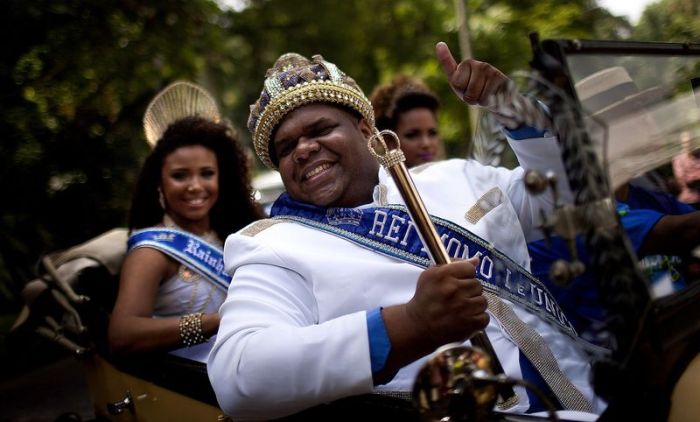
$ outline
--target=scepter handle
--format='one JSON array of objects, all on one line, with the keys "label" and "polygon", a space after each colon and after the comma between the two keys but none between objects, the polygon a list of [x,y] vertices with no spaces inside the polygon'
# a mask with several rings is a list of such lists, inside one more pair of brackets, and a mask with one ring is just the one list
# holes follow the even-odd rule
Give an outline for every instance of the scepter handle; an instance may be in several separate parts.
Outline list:
[{"label": "scepter handle", "polygon": [[[432,262],[437,265],[450,264],[451,259],[439,235],[404,163],[405,157],[400,148],[400,142],[397,135],[388,129],[374,134],[368,141],[368,147],[370,151],[380,163],[391,175],[406,205],[407,210],[415,226],[417,232]],[[493,374],[498,375],[504,374],[503,368],[487,335],[482,331],[478,331],[470,339],[473,345],[480,347],[491,359]],[[501,406],[504,406],[517,403],[517,397],[511,386],[499,392],[501,400]],[[396,147],[389,149],[382,135],[388,135],[396,140]]]}]

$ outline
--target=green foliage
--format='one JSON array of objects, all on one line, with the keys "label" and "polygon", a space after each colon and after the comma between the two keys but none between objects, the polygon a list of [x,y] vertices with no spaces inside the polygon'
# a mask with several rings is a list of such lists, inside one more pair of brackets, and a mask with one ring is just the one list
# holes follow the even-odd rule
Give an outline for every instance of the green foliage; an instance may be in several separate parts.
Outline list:
[{"label": "green foliage", "polygon": [[651,41],[689,42],[700,43],[700,3],[696,0],[662,0],[647,7],[633,33],[635,39]]},{"label": "green foliage", "polygon": [[63,2],[13,0],[5,3],[2,24],[5,57],[0,66],[1,105],[0,122],[4,135],[0,165],[4,196],[0,226],[0,254],[0,299],[8,300],[33,274],[33,264],[42,253],[75,244],[125,222],[131,190],[141,159],[147,151],[139,123],[146,104],[160,87],[177,78],[193,79],[213,65],[206,56],[210,46],[223,43],[220,27],[214,24],[220,15],[219,7],[207,0],[140,2],[114,0],[97,2],[76,0]]},{"label": "green foliage", "polygon": [[[466,154],[470,132],[467,108],[453,95],[434,57],[434,45],[439,41],[446,41],[457,58],[460,50],[458,42],[458,21],[453,0],[358,0],[350,2],[341,0],[319,0],[312,2],[291,2],[282,0],[248,1],[248,7],[239,12],[228,11],[228,20],[232,23],[227,29],[230,43],[237,48],[229,50],[235,64],[232,73],[234,82],[220,85],[233,92],[229,94],[233,122],[240,127],[245,127],[249,106],[259,96],[262,76],[280,54],[291,50],[308,56],[319,53],[355,78],[368,94],[376,84],[388,81],[397,73],[408,73],[422,78],[443,98],[443,112],[439,121],[449,155],[462,156]],[[528,34],[537,30],[543,38],[594,37],[601,29],[608,36],[630,26],[626,21],[614,18],[590,0],[509,1],[501,0],[465,0],[471,28],[473,57],[492,63],[507,73],[526,68],[531,55]]]},{"label": "green foliage", "polygon": [[329,0],[312,2],[256,1],[240,13],[228,12],[232,24],[228,29],[229,40],[237,47],[229,52],[234,57],[233,80],[227,81],[229,88],[238,93],[231,96],[232,119],[238,127],[245,128],[249,105],[256,100],[262,87],[262,77],[278,56],[286,51],[294,51],[307,56],[320,54],[354,77],[367,93],[377,81],[390,79],[398,71],[415,72],[417,68],[431,74],[438,73],[433,56],[433,46],[437,41],[446,40],[456,44],[455,36],[444,23],[453,11],[449,3],[426,0],[379,1],[367,0],[352,1]]}]

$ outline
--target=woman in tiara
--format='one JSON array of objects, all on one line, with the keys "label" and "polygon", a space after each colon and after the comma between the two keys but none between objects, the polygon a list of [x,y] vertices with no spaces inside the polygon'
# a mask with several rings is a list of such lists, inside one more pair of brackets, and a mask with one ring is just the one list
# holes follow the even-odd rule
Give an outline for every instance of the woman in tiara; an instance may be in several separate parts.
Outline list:
[{"label": "woman in tiara", "polygon": [[401,148],[406,158],[405,165],[409,168],[439,159],[442,154],[443,147],[438,128],[437,115],[440,105],[438,98],[422,81],[416,78],[404,75],[398,75],[389,83],[375,87],[369,98],[373,106],[376,119],[376,125],[379,130],[393,130],[398,136],[401,143]]},{"label": "woman in tiara", "polygon": [[225,299],[229,278],[223,271],[222,238],[263,216],[252,198],[247,157],[238,143],[232,127],[221,120],[215,101],[204,89],[188,82],[176,82],[166,88],[153,99],[144,116],[144,127],[147,139],[153,150],[144,163],[134,194],[130,215],[128,253],[122,267],[118,296],[110,319],[109,340],[111,351],[118,353],[171,350],[204,342],[217,331],[219,323],[218,308]]}]

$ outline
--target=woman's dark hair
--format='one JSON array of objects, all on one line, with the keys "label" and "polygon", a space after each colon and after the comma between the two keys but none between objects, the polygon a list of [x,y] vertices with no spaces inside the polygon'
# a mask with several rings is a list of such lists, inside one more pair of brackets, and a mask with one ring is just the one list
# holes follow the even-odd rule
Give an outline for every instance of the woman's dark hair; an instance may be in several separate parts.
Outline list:
[{"label": "woman's dark hair", "polygon": [[211,227],[221,239],[263,216],[259,205],[252,199],[248,160],[246,155],[237,140],[234,130],[227,123],[218,123],[198,117],[186,117],[170,125],[143,164],[133,197],[128,225],[131,231],[156,225],[162,222],[164,213],[159,201],[159,189],[161,181],[161,171],[165,158],[174,151],[181,147],[202,145],[216,154],[219,170],[219,198],[210,212]]},{"label": "woman's dark hair", "polygon": [[403,113],[416,108],[426,108],[436,113],[440,106],[439,98],[419,79],[405,75],[398,75],[393,79],[391,83],[380,85],[374,89],[369,98],[373,106],[376,120],[376,125],[379,130],[395,130],[398,122],[399,116]]}]

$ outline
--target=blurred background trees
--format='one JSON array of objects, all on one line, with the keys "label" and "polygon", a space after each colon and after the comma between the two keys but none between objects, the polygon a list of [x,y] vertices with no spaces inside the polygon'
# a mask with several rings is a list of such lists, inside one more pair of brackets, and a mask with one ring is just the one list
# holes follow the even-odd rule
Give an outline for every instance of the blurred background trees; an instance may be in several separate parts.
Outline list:
[{"label": "blurred background trees", "polygon": [[647,6],[638,24],[633,30],[633,39],[681,42],[700,42],[700,3],[696,0],[661,0]]},{"label": "blurred background trees", "polygon": [[33,274],[33,264],[41,253],[77,243],[124,222],[131,190],[141,158],[148,152],[139,124],[148,101],[162,85],[177,78],[194,79],[219,63],[225,35],[217,21],[224,18],[216,4],[207,0],[145,2],[110,0],[96,2],[86,1],[12,0],[4,3],[1,26],[4,56],[0,69],[0,123],[3,135],[0,158],[0,176],[4,192],[0,229],[0,302],[11,301],[17,291]]},{"label": "blurred background trees", "polygon": [[[3,59],[0,63],[0,180],[3,188],[0,226],[0,306],[13,312],[18,306],[18,291],[34,274],[34,264],[43,253],[79,243],[110,228],[125,224],[133,184],[147,149],[140,122],[147,103],[158,90],[178,78],[200,82],[214,93],[227,117],[239,128],[243,143],[251,144],[245,125],[249,106],[258,97],[264,72],[282,52],[294,51],[308,56],[319,53],[345,70],[369,93],[376,83],[387,81],[400,71],[421,77],[444,98],[441,127],[449,155],[462,156],[467,152],[471,132],[466,109],[450,92],[434,58],[434,43],[443,40],[459,55],[458,26],[454,0],[320,0],[301,2],[278,0],[181,0],[140,2],[132,0],[85,1],[8,0],[3,3],[0,19]],[[465,0],[473,57],[490,62],[507,72],[526,68],[531,55],[527,33],[537,30],[542,38],[634,39],[664,41],[694,41],[700,34],[697,0],[661,0],[647,9],[637,27],[597,6],[596,0]]]}]

